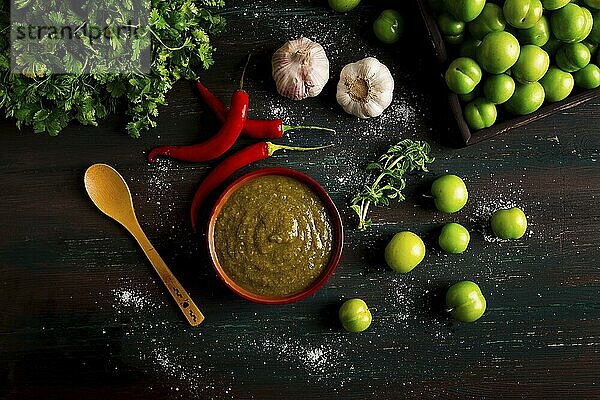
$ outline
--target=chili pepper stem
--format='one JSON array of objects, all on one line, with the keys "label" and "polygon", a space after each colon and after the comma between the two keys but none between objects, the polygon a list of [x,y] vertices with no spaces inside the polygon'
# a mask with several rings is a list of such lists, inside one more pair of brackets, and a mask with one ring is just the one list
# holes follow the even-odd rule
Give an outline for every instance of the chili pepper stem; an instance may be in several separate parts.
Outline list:
[{"label": "chili pepper stem", "polygon": [[248,66],[251,55],[249,52],[245,65],[244,66],[240,80],[240,85],[239,90],[242,90],[243,88],[244,78],[247,67]]},{"label": "chili pepper stem", "polygon": [[292,125],[283,125],[282,128],[284,133],[289,130],[303,129],[307,129],[318,130],[327,131],[332,133],[335,134],[336,132],[334,129],[316,126],[312,126]]},{"label": "chili pepper stem", "polygon": [[282,145],[275,144],[271,142],[267,142],[266,141],[267,145],[268,156],[270,156],[275,152],[279,150],[305,151],[319,150],[322,149],[328,148],[334,146],[334,144],[324,145],[326,146],[312,147],[298,147]]}]

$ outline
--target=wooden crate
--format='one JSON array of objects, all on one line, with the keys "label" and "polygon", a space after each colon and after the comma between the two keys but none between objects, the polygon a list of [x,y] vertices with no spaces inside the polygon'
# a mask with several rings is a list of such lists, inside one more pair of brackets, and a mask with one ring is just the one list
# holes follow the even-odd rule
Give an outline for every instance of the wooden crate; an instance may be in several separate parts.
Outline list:
[{"label": "wooden crate", "polygon": [[[460,101],[458,95],[452,92],[444,85],[444,89],[448,94],[449,107],[457,126],[458,131],[460,135],[460,139],[464,145],[470,145],[481,141],[507,132],[512,129],[520,127],[550,115],[573,107],[596,98],[600,98],[600,88],[577,92],[575,88],[573,93],[564,100],[558,102],[545,104],[533,113],[524,116],[520,116],[499,121],[491,127],[475,131],[471,130],[468,126],[464,118]],[[417,0],[419,8],[429,35],[430,40],[433,46],[434,56],[436,60],[439,64],[441,73],[444,73],[449,63],[448,51],[442,35],[437,25],[435,16],[428,4],[427,0]]]}]

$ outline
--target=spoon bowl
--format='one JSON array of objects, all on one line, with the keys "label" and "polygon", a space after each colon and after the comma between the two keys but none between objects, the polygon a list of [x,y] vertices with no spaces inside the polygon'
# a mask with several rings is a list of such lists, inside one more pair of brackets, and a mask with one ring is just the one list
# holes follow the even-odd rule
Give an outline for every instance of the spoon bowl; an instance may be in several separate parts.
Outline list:
[{"label": "spoon bowl", "polygon": [[84,176],[85,188],[93,203],[105,214],[118,222],[128,230],[134,237],[144,252],[148,259],[191,325],[196,326],[204,320],[204,316],[178,281],[149,241],[140,226],[135,214],[131,193],[123,177],[111,166],[104,164],[94,164],[87,169]]}]

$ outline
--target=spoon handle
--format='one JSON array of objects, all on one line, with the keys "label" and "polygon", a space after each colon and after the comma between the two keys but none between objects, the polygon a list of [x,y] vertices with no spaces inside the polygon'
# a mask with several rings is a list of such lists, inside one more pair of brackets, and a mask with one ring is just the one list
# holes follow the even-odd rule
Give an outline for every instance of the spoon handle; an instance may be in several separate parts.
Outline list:
[{"label": "spoon handle", "polygon": [[149,241],[139,225],[131,231],[160,278],[176,302],[188,321],[193,326],[197,326],[204,320],[204,316],[183,287],[177,279],[172,273],[164,261]]}]

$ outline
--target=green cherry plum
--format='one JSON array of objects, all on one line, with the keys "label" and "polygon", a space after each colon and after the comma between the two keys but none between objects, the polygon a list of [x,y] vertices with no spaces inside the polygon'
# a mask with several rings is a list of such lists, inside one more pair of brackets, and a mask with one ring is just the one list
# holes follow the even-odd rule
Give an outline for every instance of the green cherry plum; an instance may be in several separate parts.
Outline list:
[{"label": "green cherry plum", "polygon": [[505,0],[503,7],[503,11],[506,21],[512,26],[519,29],[527,29],[532,27],[539,21],[542,16],[543,10],[542,3],[538,0]]},{"label": "green cherry plum", "polygon": [[513,77],[520,83],[525,83],[536,82],[544,76],[548,69],[550,64],[550,59],[548,54],[544,50],[537,46],[533,45],[526,45],[521,47],[520,55],[517,61],[511,69]]},{"label": "green cherry plum", "polygon": [[549,11],[556,10],[563,7],[568,4],[572,0],[541,0],[543,8]]},{"label": "green cherry plum", "polygon": [[484,37],[481,44],[477,48],[477,60],[483,69],[492,74],[500,74],[505,72],[515,64],[520,54],[520,46],[518,41],[515,36],[505,31],[491,32]]},{"label": "green cherry plum", "polygon": [[471,281],[461,281],[451,286],[446,293],[446,306],[452,317],[457,320],[463,322],[473,322],[479,319],[484,313],[486,309],[486,300],[477,284]]},{"label": "green cherry plum", "polygon": [[468,230],[463,226],[457,223],[449,223],[444,225],[438,238],[438,243],[441,249],[452,254],[459,254],[464,252],[467,248],[470,241],[470,235]]},{"label": "green cherry plum", "polygon": [[436,179],[432,184],[431,189],[431,193],[434,199],[434,203],[437,209],[446,213],[453,213],[462,209],[467,202],[468,198],[468,192],[464,181],[458,176],[451,174],[447,174]]},{"label": "green cherry plum", "polygon": [[555,61],[557,66],[564,71],[569,72],[575,72],[585,67],[591,60],[591,54],[588,47],[582,43],[569,43],[560,47],[555,56]]},{"label": "green cherry plum", "polygon": [[591,41],[588,35],[588,39],[585,40],[581,42],[581,43],[587,47],[590,52],[590,54],[595,54],[598,49],[598,44]]},{"label": "green cherry plum", "polygon": [[585,5],[586,5],[591,8],[596,9],[600,9],[600,0],[584,0]]},{"label": "green cherry plum", "polygon": [[385,248],[385,259],[388,266],[397,272],[404,273],[409,272],[422,262],[425,256],[426,251],[425,246],[421,238],[417,235],[408,231],[396,233]]},{"label": "green cherry plum", "polygon": [[448,13],[442,13],[437,17],[438,26],[440,30],[444,37],[445,41],[451,44],[456,44],[461,42],[464,37],[464,33],[466,24],[463,22],[456,19],[455,17]]},{"label": "green cherry plum", "polygon": [[507,111],[516,115],[524,115],[529,114],[537,110],[543,104],[545,97],[545,93],[542,85],[538,82],[533,82],[531,83],[523,84],[517,83],[514,94],[504,105]]},{"label": "green cherry plum", "polygon": [[558,50],[564,43],[557,39],[552,36],[551,36],[546,44],[542,46],[542,49],[547,52],[550,56],[554,56],[557,52]]},{"label": "green cherry plum", "polygon": [[580,70],[574,73],[575,84],[579,87],[585,89],[594,89],[600,86],[600,69],[597,65],[593,64],[588,64],[587,66]]},{"label": "green cherry plum", "polygon": [[482,11],[486,3],[486,0],[445,0],[446,8],[455,18],[464,22],[469,22],[475,19]]},{"label": "green cherry plum", "polygon": [[570,3],[565,6],[555,11],[551,15],[550,20],[551,30],[555,37],[565,43],[573,43],[583,41],[590,33],[593,26],[593,18],[590,12],[585,8],[573,3]]},{"label": "green cherry plum", "polygon": [[482,77],[482,71],[478,64],[472,59],[464,57],[461,57],[454,60],[449,66],[445,74],[445,80],[449,89],[458,94],[466,94],[471,92],[479,83]]},{"label": "green cherry plum", "polygon": [[343,303],[338,312],[339,319],[345,330],[356,333],[366,330],[370,325],[372,321],[372,315],[367,305],[363,300],[356,298],[350,299]]},{"label": "green cherry plum", "polygon": [[468,125],[471,129],[478,130],[491,126],[495,123],[497,116],[497,112],[495,104],[483,98],[479,98],[467,104],[464,109],[464,117]]},{"label": "green cherry plum", "polygon": [[404,27],[404,21],[402,16],[398,11],[389,9],[383,11],[373,23],[373,30],[375,35],[382,43],[391,44],[396,43],[402,35]]},{"label": "green cherry plum", "polygon": [[501,7],[493,3],[487,3],[478,17],[468,23],[468,30],[472,37],[476,39],[481,39],[490,32],[497,31],[504,31],[506,24]]},{"label": "green cherry plum", "polygon": [[498,75],[491,75],[484,81],[483,89],[486,99],[495,104],[504,104],[513,95],[516,85],[512,77],[506,74],[500,74]]},{"label": "green cherry plum", "polygon": [[476,59],[477,47],[481,44],[481,40],[479,40],[472,38],[466,38],[460,45],[459,49],[459,53],[460,57],[465,57],[470,58],[474,60]]},{"label": "green cherry plum", "polygon": [[548,71],[539,82],[543,86],[545,93],[545,100],[549,102],[556,102],[564,99],[572,92],[575,83],[572,75],[554,66],[551,66]]},{"label": "green cherry plum", "polygon": [[472,91],[470,93],[458,95],[459,99],[464,103],[467,103],[472,101],[479,97],[480,93],[479,86]]},{"label": "green cherry plum", "polygon": [[347,12],[352,10],[358,6],[361,0],[328,0],[329,6],[334,10],[338,12]]},{"label": "green cherry plum", "polygon": [[550,29],[550,24],[548,18],[542,16],[538,22],[532,27],[527,29],[523,29],[518,31],[518,36],[519,42],[523,45],[529,44],[539,46],[543,46],[547,43],[551,36]]},{"label": "green cherry plum", "polygon": [[596,10],[593,14],[592,30],[591,30],[589,35],[587,39],[591,42],[596,44],[600,44],[600,10]]},{"label": "green cherry plum", "polygon": [[496,211],[492,214],[490,222],[492,231],[498,237],[504,239],[519,239],[525,234],[527,227],[527,218],[523,211],[517,207],[511,207],[513,208],[501,209]]}]

